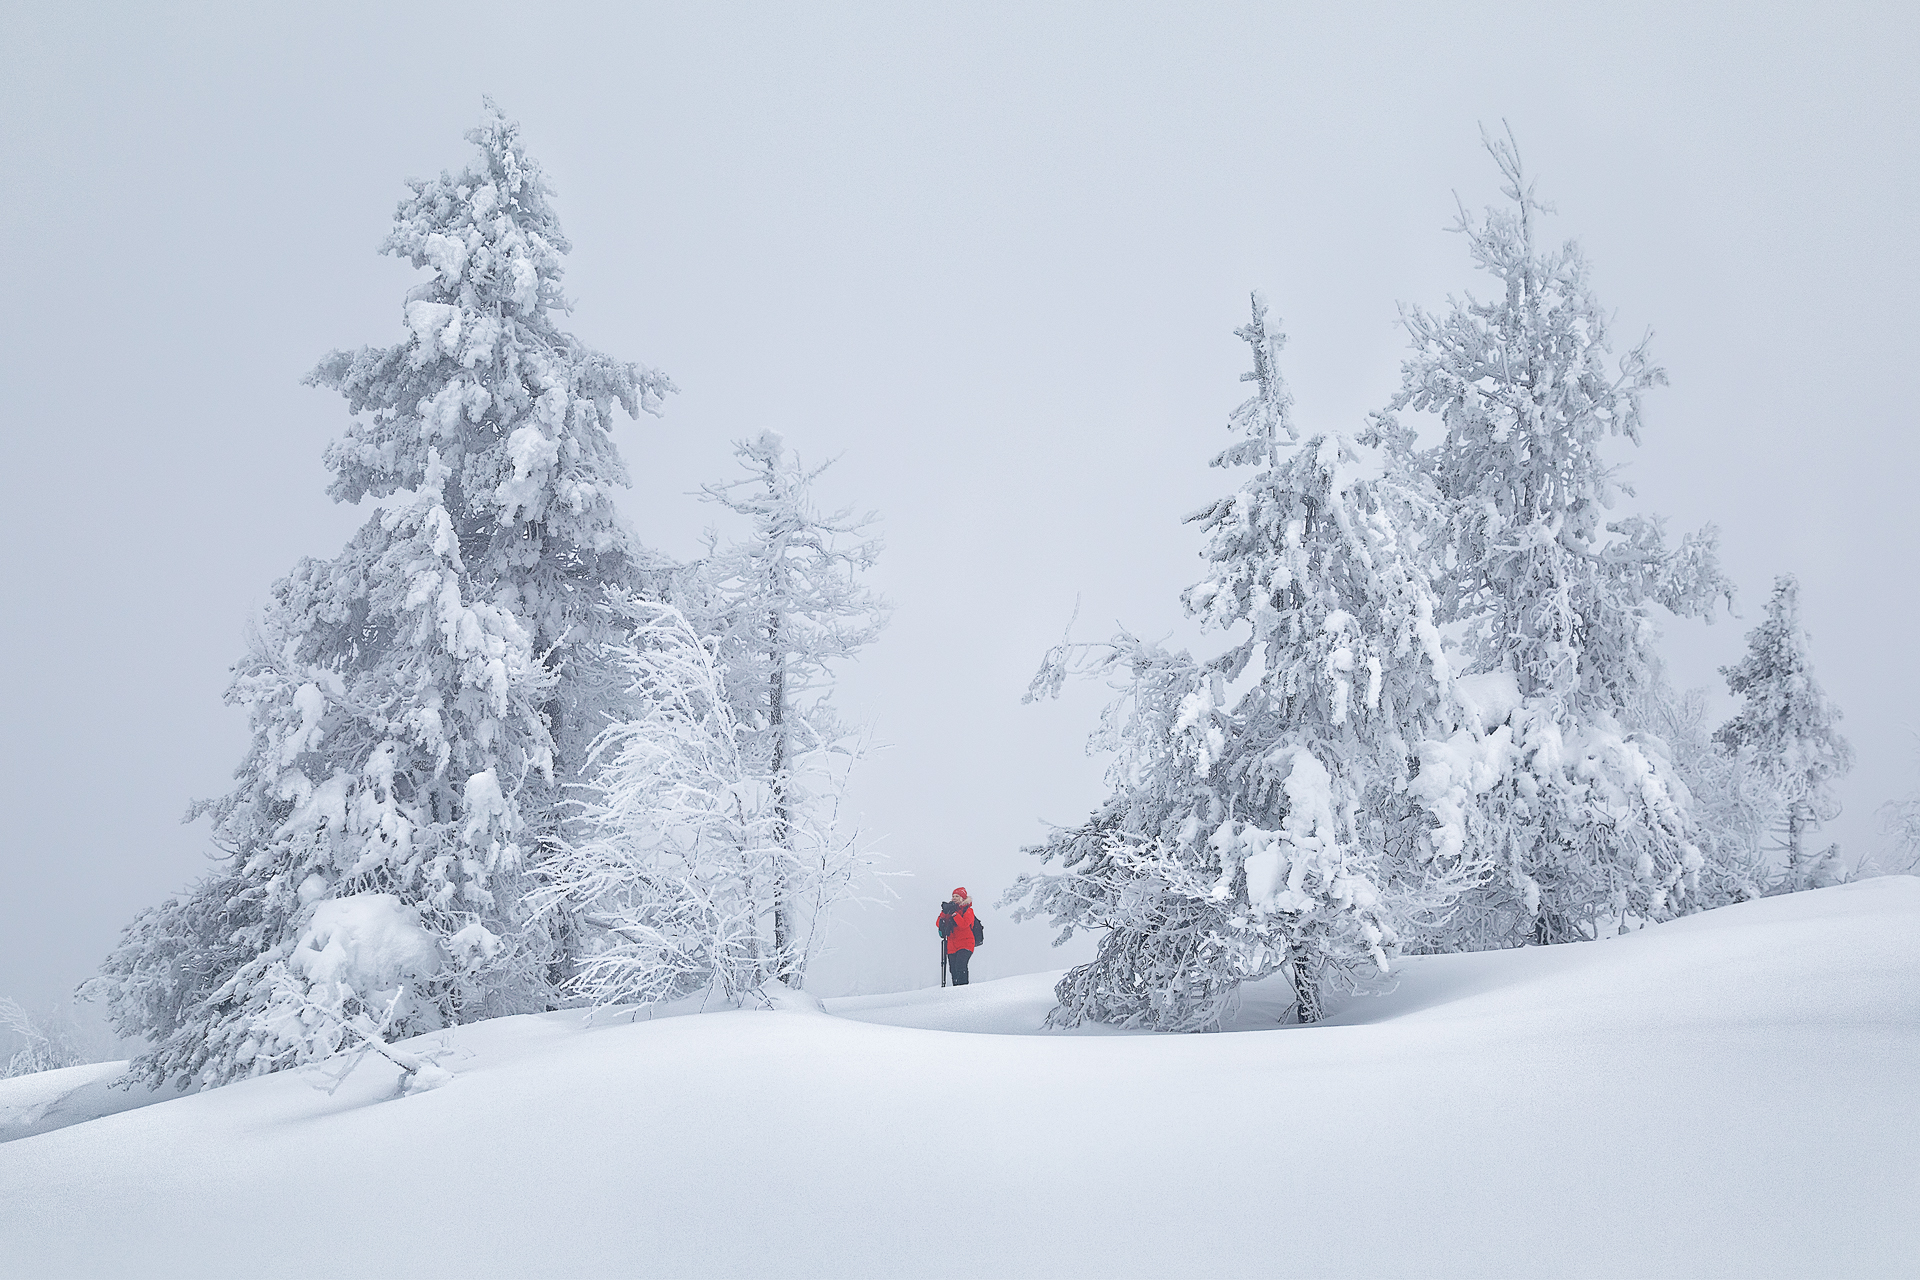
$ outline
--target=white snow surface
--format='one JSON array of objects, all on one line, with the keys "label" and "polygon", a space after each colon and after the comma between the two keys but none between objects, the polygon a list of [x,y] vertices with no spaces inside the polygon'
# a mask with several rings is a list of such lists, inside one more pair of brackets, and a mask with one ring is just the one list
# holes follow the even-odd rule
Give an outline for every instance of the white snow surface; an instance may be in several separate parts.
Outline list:
[{"label": "white snow surface", "polygon": [[[447,1042],[452,1082],[431,1093],[395,1098],[395,1070],[370,1060],[330,1098],[297,1072],[256,1079],[0,1144],[0,1275],[847,1276],[1912,1276],[1920,1246],[1920,880],[1900,876],[1747,903],[1603,942],[1402,960],[1392,989],[1339,1004],[1320,1027],[1274,1027],[1283,998],[1268,986],[1249,992],[1227,1035],[1042,1034],[1054,974],[881,996],[786,1002],[786,1009],[584,1022],[577,1012],[499,1019],[408,1043]],[[0,1083],[0,1109],[38,1086],[29,1077]]]},{"label": "white snow surface", "polygon": [[1511,671],[1501,670],[1476,675],[1455,677],[1454,685],[1456,697],[1472,722],[1476,732],[1483,734],[1506,721],[1524,703],[1515,674]]},{"label": "white snow surface", "polygon": [[0,1144],[183,1096],[184,1091],[167,1086],[154,1091],[141,1084],[130,1088],[119,1085],[129,1063],[125,1061],[80,1065],[0,1080]]}]

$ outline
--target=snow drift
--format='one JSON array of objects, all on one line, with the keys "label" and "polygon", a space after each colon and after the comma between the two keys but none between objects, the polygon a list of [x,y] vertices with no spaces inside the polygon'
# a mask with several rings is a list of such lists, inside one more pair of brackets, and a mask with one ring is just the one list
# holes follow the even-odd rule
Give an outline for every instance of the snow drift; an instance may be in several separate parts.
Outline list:
[{"label": "snow drift", "polygon": [[0,1274],[11,1275],[1208,1275],[1911,1275],[1920,1238],[1911,1212],[1920,1188],[1920,881],[1903,876],[1743,904],[1605,942],[1404,960],[1394,989],[1335,1008],[1320,1027],[1273,1027],[1279,994],[1251,989],[1226,1035],[1041,1034],[1050,975],[787,1008],[583,1025],[578,1013],[497,1019],[411,1042],[451,1045],[452,1084],[431,1093],[394,1099],[395,1071],[370,1061],[330,1098],[296,1073],[254,1080],[0,1144]]}]

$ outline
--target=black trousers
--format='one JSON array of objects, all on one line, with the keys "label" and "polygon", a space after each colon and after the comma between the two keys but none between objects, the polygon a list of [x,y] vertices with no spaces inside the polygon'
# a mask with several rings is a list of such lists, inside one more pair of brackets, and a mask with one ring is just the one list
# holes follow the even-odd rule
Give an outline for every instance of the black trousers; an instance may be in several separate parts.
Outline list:
[{"label": "black trousers", "polygon": [[972,954],[972,950],[962,950],[948,953],[947,959],[952,985],[965,985],[969,984],[968,968]]}]

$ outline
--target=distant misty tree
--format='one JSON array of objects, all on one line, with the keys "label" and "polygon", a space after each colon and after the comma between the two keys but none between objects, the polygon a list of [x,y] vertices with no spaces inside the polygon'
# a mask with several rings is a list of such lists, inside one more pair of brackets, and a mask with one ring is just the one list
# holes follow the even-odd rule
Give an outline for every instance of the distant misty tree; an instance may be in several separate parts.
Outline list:
[{"label": "distant misty tree", "polygon": [[0,1031],[18,1041],[19,1045],[0,1067],[0,1077],[15,1077],[78,1065],[88,1060],[70,1035],[62,1028],[36,1019],[12,998],[0,997]]},{"label": "distant misty tree", "polygon": [[1880,813],[1883,828],[1893,843],[1893,857],[1886,869],[1891,873],[1911,873],[1920,867],[1920,793],[1903,799],[1891,801],[1882,806]]},{"label": "distant misty tree", "polygon": [[706,496],[746,520],[745,534],[724,544],[714,533],[706,556],[684,569],[674,591],[681,607],[630,601],[614,605],[629,618],[628,636],[614,651],[625,709],[593,746],[601,767],[588,789],[556,885],[595,934],[569,989],[593,1004],[649,1003],[706,987],[735,1002],[771,981],[800,988],[832,905],[848,896],[867,860],[840,807],[844,783],[858,752],[854,736],[830,705],[834,670],[878,636],[886,606],[859,582],[881,551],[866,518],[818,509],[811,490],[820,469],[806,469],[775,433],[765,433],[735,446],[746,475],[705,489]]},{"label": "distant misty tree", "polygon": [[745,532],[728,541],[710,534],[708,554],[681,581],[681,595],[703,631],[713,638],[749,758],[769,783],[781,869],[770,887],[773,975],[795,987],[802,986],[817,929],[831,903],[846,893],[856,869],[851,850],[825,834],[838,828],[827,819],[837,810],[840,766],[851,762],[855,735],[831,704],[835,670],[877,639],[888,619],[888,605],[860,581],[876,563],[883,544],[871,531],[875,516],[819,508],[812,487],[826,465],[808,469],[774,432],[765,432],[734,447],[744,475],[704,487],[703,496],[745,521]]},{"label": "distant misty tree", "polygon": [[1739,705],[1738,713],[1717,731],[1714,740],[1759,771],[1777,794],[1777,836],[1787,862],[1778,887],[1786,892],[1838,882],[1841,876],[1837,846],[1814,852],[1809,837],[1822,824],[1838,816],[1840,807],[1832,785],[1853,767],[1853,749],[1836,729],[1842,714],[1815,681],[1800,618],[1799,584],[1791,574],[1778,577],[1763,622],[1749,633],[1747,654],[1738,664],[1720,669]]},{"label": "distant misty tree", "polygon": [[1658,739],[1630,723],[1630,708],[1658,678],[1654,606],[1685,616],[1706,616],[1730,587],[1718,568],[1712,527],[1669,546],[1657,518],[1602,516],[1628,490],[1601,452],[1610,438],[1641,439],[1643,395],[1666,380],[1642,343],[1612,364],[1606,312],[1592,292],[1577,244],[1544,249],[1536,236],[1540,205],[1510,137],[1486,143],[1503,177],[1508,206],[1477,217],[1462,210],[1458,224],[1475,264],[1495,282],[1490,299],[1456,298],[1441,315],[1412,308],[1404,318],[1415,347],[1381,431],[1405,433],[1393,416],[1402,409],[1437,414],[1445,435],[1415,461],[1437,490],[1445,513],[1435,539],[1442,618],[1463,652],[1463,671],[1496,695],[1500,718],[1483,740],[1424,760],[1418,786],[1440,806],[1467,814],[1468,838],[1494,865],[1432,944],[1452,950],[1593,937],[1605,919],[1659,920],[1685,908],[1702,864],[1685,793]]},{"label": "distant misty tree", "polygon": [[609,589],[644,594],[659,583],[612,505],[627,476],[610,435],[615,409],[655,413],[672,386],[662,374],[594,352],[557,326],[566,241],[549,201],[551,190],[513,125],[488,101],[473,168],[412,183],[382,250],[429,273],[405,298],[401,343],[328,355],[308,380],[344,395],[354,420],[326,455],[336,501],[385,500],[338,557],[304,561],[276,585],[227,696],[250,713],[252,743],[228,795],[198,804],[227,858],[203,882],[136,920],[89,989],[107,999],[121,1033],[150,1038],[136,1074],[211,1085],[312,1059],[371,1027],[394,1038],[486,1016],[547,1008],[566,973],[570,939],[535,921],[528,901],[557,845],[565,787],[582,775],[597,724],[590,711],[608,676],[591,668],[613,620],[598,608]]},{"label": "distant misty tree", "polygon": [[1449,720],[1449,678],[1417,532],[1432,516],[1428,495],[1394,450],[1321,434],[1300,443],[1276,359],[1282,338],[1266,329],[1264,307],[1256,297],[1251,322],[1236,332],[1252,350],[1256,392],[1230,419],[1240,437],[1214,464],[1257,468],[1236,490],[1188,518],[1205,532],[1206,575],[1182,597],[1186,612],[1212,631],[1244,628],[1244,636],[1204,662],[1122,632],[1106,645],[1062,645],[1047,656],[1027,699],[1056,695],[1070,674],[1104,677],[1120,695],[1105,713],[1093,745],[1112,752],[1111,793],[1087,820],[1029,851],[1061,869],[1022,877],[1007,895],[1019,918],[1045,917],[1064,931],[1101,931],[1097,960],[1071,970],[1057,988],[1053,1025],[1097,1021],[1175,1031],[1217,1027],[1239,984],[1283,971],[1294,986],[1301,1021],[1318,1019],[1323,986],[1356,967],[1385,970],[1409,905],[1445,903],[1461,853],[1409,842],[1405,788],[1412,745]]},{"label": "distant misty tree", "polygon": [[1762,897],[1773,877],[1768,868],[1768,837],[1780,814],[1779,793],[1751,758],[1729,750],[1714,741],[1706,690],[1675,691],[1663,680],[1644,690],[1629,712],[1630,721],[1659,738],[1674,769],[1690,795],[1694,838],[1704,859],[1690,905],[1703,909]]}]

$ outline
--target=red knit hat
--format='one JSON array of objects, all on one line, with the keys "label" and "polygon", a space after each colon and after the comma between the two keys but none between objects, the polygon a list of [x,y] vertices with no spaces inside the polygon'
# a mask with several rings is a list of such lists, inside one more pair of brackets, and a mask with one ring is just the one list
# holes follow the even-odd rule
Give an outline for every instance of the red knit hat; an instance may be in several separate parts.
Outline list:
[{"label": "red knit hat", "polygon": [[969,896],[965,887],[956,887],[951,894],[952,899],[957,900],[968,898]]}]

